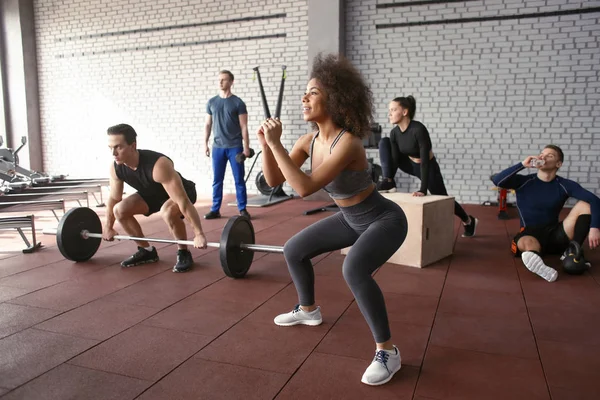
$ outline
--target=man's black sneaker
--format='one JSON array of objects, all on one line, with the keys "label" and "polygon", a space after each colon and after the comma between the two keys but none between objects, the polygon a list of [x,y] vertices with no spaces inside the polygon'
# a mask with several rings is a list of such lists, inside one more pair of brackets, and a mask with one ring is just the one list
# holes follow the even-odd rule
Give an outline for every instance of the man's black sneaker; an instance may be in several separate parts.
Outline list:
[{"label": "man's black sneaker", "polygon": [[192,267],[193,263],[193,258],[191,252],[188,250],[179,249],[177,253],[177,261],[173,268],[173,272],[186,272]]},{"label": "man's black sneaker", "polygon": [[476,232],[476,228],[478,223],[478,219],[470,215],[469,216],[470,220],[469,224],[465,225],[463,225],[465,230],[462,236],[463,237],[472,237],[474,236]]},{"label": "man's black sneaker", "polygon": [[121,266],[126,268],[135,266],[143,264],[157,262],[159,259],[156,248],[153,246],[151,252],[142,247],[138,247],[138,251],[130,257],[125,260],[121,262]]},{"label": "man's black sneaker", "polygon": [[387,179],[383,179],[377,183],[377,190],[382,193],[392,193],[396,191],[396,185],[395,181],[388,181]]},{"label": "man's black sneaker", "polygon": [[240,215],[245,217],[249,219],[251,219],[251,217],[249,213],[246,209],[240,210]]},{"label": "man's black sneaker", "polygon": [[205,220],[206,219],[216,219],[221,217],[221,216],[220,212],[216,211],[211,211],[204,215]]}]

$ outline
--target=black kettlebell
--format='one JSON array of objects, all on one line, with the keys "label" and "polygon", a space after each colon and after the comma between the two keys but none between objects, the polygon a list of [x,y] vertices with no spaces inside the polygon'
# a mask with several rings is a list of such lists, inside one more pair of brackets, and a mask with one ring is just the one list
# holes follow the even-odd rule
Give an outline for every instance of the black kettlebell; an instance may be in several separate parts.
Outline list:
[{"label": "black kettlebell", "polygon": [[250,153],[249,157],[246,157],[243,152],[236,154],[235,158],[238,163],[243,163],[246,159],[247,158],[252,158],[255,154],[255,153],[254,149],[251,148],[249,149]]},{"label": "black kettlebell", "polygon": [[575,241],[571,241],[565,253],[565,257],[562,262],[564,271],[569,274],[574,275],[579,275],[584,273],[589,268],[583,256],[583,251],[579,243]]}]

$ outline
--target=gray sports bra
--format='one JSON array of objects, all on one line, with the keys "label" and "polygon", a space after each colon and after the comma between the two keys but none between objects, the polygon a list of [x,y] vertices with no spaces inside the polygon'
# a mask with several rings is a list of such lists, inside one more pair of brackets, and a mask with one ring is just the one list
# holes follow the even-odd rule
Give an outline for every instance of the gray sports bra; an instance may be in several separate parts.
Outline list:
[{"label": "gray sports bra", "polygon": [[[329,194],[332,199],[347,199],[361,192],[374,183],[371,176],[371,169],[370,166],[364,170],[351,170],[345,169],[328,184],[323,189]],[[346,131],[345,129],[342,129],[330,147],[330,154],[334,147]],[[318,131],[312,139],[309,152],[309,156],[311,159],[311,171],[312,169],[312,156],[314,143],[319,133]]]}]

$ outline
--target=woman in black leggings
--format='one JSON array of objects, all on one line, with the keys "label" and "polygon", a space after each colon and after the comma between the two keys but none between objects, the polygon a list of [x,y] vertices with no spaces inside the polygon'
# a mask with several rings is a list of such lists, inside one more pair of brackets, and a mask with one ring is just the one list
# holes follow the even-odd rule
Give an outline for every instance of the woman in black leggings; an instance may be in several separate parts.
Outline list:
[{"label": "woman in black leggings", "polygon": [[[378,187],[379,192],[396,192],[394,177],[398,169],[421,180],[421,188],[412,196],[425,196],[428,190],[432,195],[448,195],[439,166],[433,154],[430,136],[428,130],[421,122],[413,120],[416,110],[416,101],[413,96],[395,98],[389,103],[389,122],[396,125],[392,130],[389,138],[382,138],[379,145],[380,161],[382,166],[383,178]],[[461,219],[465,230],[462,237],[474,237],[478,220],[472,216],[468,215],[462,207],[455,200],[455,215]]]},{"label": "woman in black leggings", "polygon": [[[302,230],[284,244],[284,255],[298,295],[299,303],[292,311],[277,316],[273,322],[280,326],[306,325],[315,326],[323,323],[320,308],[316,304],[314,285],[315,277],[311,259],[317,255],[352,246],[343,262],[342,273],[373,335],[376,347],[375,357],[360,380],[367,385],[380,385],[388,382],[401,366],[400,353],[392,342],[384,297],[372,274],[388,260],[402,244],[407,234],[407,221],[404,213],[398,205],[383,197],[375,189],[362,140],[369,132],[372,119],[372,93],[357,70],[343,57],[318,55],[314,60],[310,79],[302,99],[304,120],[311,123],[314,131],[300,137],[289,154],[281,143],[282,125],[278,119],[266,119],[257,133],[262,149],[263,172],[268,185],[274,187],[286,181],[302,196],[307,196],[323,188],[327,191],[341,210]],[[308,175],[300,169],[309,158],[312,174]]]}]

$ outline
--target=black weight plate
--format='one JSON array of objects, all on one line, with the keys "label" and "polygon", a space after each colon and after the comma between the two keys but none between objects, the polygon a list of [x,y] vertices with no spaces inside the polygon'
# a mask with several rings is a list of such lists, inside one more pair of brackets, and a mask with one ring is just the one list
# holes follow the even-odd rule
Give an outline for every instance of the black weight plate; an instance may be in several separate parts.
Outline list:
[{"label": "black weight plate", "polygon": [[267,183],[262,171],[259,171],[255,179],[256,186],[260,193],[266,196],[270,196],[272,192],[273,196],[282,196],[283,194],[282,185],[277,186],[274,188],[269,186]]},{"label": "black weight plate", "polygon": [[248,244],[255,244],[255,233],[251,221],[246,217],[240,215],[230,218],[223,229],[220,242],[220,259],[222,267],[226,275],[233,278],[243,278],[246,274],[252,264],[254,251],[243,250],[239,247],[241,243]]},{"label": "black weight plate", "polygon": [[86,230],[92,233],[98,233],[102,232],[102,226],[101,221],[97,214],[89,208],[84,207],[70,209],[62,218],[58,225],[57,232],[57,245],[62,255],[67,259],[78,262],[90,259],[97,251],[101,243],[101,238],[92,238],[84,239],[81,235],[81,230]]}]

